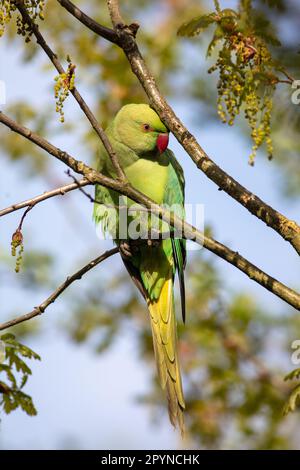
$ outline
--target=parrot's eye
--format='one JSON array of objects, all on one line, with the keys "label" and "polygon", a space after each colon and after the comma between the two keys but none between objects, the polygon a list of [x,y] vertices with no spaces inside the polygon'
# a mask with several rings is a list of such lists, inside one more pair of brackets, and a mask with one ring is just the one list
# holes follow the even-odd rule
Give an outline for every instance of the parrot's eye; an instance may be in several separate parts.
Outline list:
[{"label": "parrot's eye", "polygon": [[147,132],[149,132],[151,130],[151,126],[148,124],[143,124],[143,130]]}]

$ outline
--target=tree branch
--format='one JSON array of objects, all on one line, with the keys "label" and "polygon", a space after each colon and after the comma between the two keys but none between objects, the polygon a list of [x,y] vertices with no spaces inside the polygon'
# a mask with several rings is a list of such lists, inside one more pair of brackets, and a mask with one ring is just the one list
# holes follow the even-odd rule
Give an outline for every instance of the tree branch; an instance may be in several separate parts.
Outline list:
[{"label": "tree branch", "polygon": [[[75,86],[69,89],[72,94],[87,118],[102,142],[111,160],[117,176],[120,180],[124,181],[126,180],[126,176],[119,163],[118,158],[106,134],[94,115]],[[24,4],[23,0],[14,0],[15,3],[24,21],[29,27],[36,38],[37,42],[44,51],[60,75],[66,72],[65,71],[57,56],[48,45],[40,31],[38,25],[35,24],[30,17]]]},{"label": "tree branch", "polygon": [[83,12],[69,0],[57,0],[64,8],[82,23],[86,25],[89,29],[93,31],[98,35],[113,43],[118,44],[118,36],[113,29],[108,28],[102,25],[95,21]]},{"label": "tree branch", "polygon": [[228,262],[243,272],[250,278],[298,310],[300,310],[300,294],[299,294],[267,274],[236,252],[217,241],[205,235],[190,224],[186,222],[164,208],[155,203],[142,193],[133,188],[129,183],[110,178],[98,172],[81,161],[77,160],[66,152],[59,149],[42,137],[17,123],[7,116],[0,112],[0,121],[12,130],[28,139],[65,164],[75,172],[82,175],[92,184],[99,184],[126,196],[149,209],[151,213],[164,220],[171,226],[182,233],[184,238],[192,240]]},{"label": "tree branch", "polygon": [[223,190],[246,208],[251,213],[266,223],[266,225],[272,228],[278,233],[294,247],[298,254],[300,254],[300,226],[296,223],[274,209],[244,187],[219,167],[205,152],[195,138],[188,130],[176,115],[162,95],[154,78],[147,66],[140,52],[135,39],[135,34],[130,26],[127,27],[120,13],[118,0],[108,0],[107,2],[114,28],[119,38],[119,43],[125,54],[131,66],[133,73],[137,76],[149,99],[150,103],[170,130],[192,159],[198,168],[202,171]]},{"label": "tree branch", "polygon": [[110,257],[119,252],[118,246],[114,248],[107,251],[98,257],[91,261],[86,265],[67,278],[51,295],[38,306],[34,308],[31,312],[27,313],[7,322],[0,324],[0,331],[16,325],[25,321],[27,321],[37,316],[42,314],[74,281],[81,279],[83,275],[84,275],[103,261]]},{"label": "tree branch", "polygon": [[79,180],[75,183],[70,184],[57,188],[53,190],[44,192],[44,193],[16,204],[10,206],[1,210],[0,211],[0,217],[21,209],[25,207],[33,207],[37,204],[47,199],[57,196],[62,196],[69,192],[87,185],[92,184],[84,178]]},{"label": "tree branch", "polygon": [[154,78],[147,66],[139,50],[135,37],[138,27],[136,23],[127,26],[121,16],[117,0],[108,0],[108,5],[117,38],[111,35],[112,39],[103,30],[103,26],[85,14],[68,0],[58,0],[58,2],[83,24],[97,34],[121,47],[129,62],[132,70],[140,82],[146,93],[150,103],[163,121],[192,159],[198,168],[221,189],[243,206],[252,214],[274,230],[294,247],[298,254],[300,254],[300,226],[294,221],[289,219],[266,203],[239,183],[218,166],[205,152],[195,138],[188,130],[174,112],[162,95]]}]

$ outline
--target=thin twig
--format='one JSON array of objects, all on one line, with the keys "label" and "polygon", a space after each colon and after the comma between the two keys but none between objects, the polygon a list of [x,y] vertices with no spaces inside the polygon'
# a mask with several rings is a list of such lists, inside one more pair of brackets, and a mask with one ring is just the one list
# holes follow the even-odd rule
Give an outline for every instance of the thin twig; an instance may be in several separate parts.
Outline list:
[{"label": "thin twig", "polygon": [[119,252],[118,246],[112,249],[107,251],[91,261],[79,270],[70,276],[46,299],[38,306],[28,313],[15,318],[4,323],[0,324],[0,331],[16,325],[25,321],[27,321],[37,316],[42,314],[74,281],[81,279],[83,275],[84,275],[103,261],[110,257]]},{"label": "thin twig", "polygon": [[22,231],[22,227],[25,219],[29,211],[30,212],[32,210],[35,204],[35,203],[29,205],[28,206],[24,212],[21,218],[18,226],[17,231]]},{"label": "thin twig", "polygon": [[295,79],[284,69],[279,70],[285,75],[288,80],[289,81],[285,82],[291,85],[295,82]]},{"label": "thin twig", "polygon": [[[88,106],[76,87],[75,86],[69,89],[82,110],[102,142],[111,160],[117,176],[121,180],[126,180],[126,175],[121,167],[117,156],[105,132]],[[30,29],[36,38],[37,42],[41,47],[54,65],[59,74],[65,73],[65,71],[57,56],[49,46],[40,31],[38,25],[36,25],[30,17],[22,0],[14,0],[20,13],[22,16],[23,20],[30,28]]]},{"label": "thin twig", "polygon": [[57,188],[53,190],[44,192],[44,193],[16,204],[10,206],[1,210],[0,211],[0,217],[21,209],[25,207],[32,206],[32,207],[41,202],[50,198],[57,196],[62,196],[69,192],[91,184],[89,181],[84,178],[79,180],[75,183],[70,184]]},{"label": "thin twig", "polygon": [[150,213],[152,211],[151,210],[145,207],[139,205],[138,209],[136,206],[129,206],[125,204],[121,205],[112,204],[108,204],[95,198],[81,187],[80,184],[80,180],[79,180],[71,173],[69,169],[65,172],[74,182],[74,183],[78,185],[78,189],[91,203],[100,205],[105,207],[109,209],[122,210],[128,210],[128,214],[135,213],[138,211],[141,212],[146,212]]},{"label": "thin twig", "polygon": [[[78,190],[88,198],[91,203],[96,203],[100,205],[104,205],[102,201],[98,201],[94,198],[79,185],[80,181],[71,173],[70,169],[69,169],[65,171],[66,175],[70,177],[78,187]],[[116,206],[111,206],[114,207]]]},{"label": "thin twig", "polygon": [[110,178],[98,172],[84,163],[77,160],[69,154],[59,149],[42,137],[16,122],[1,112],[0,113],[0,121],[12,130],[28,139],[65,164],[74,171],[82,175],[92,184],[99,184],[126,196],[149,209],[158,217],[162,219],[179,232],[183,233],[183,238],[189,239],[204,247],[245,273],[250,278],[298,310],[300,310],[300,294],[291,289],[267,274],[236,252],[217,241],[212,238],[206,236],[194,227],[163,207],[157,204],[145,195],[134,188],[127,182],[122,181]]}]

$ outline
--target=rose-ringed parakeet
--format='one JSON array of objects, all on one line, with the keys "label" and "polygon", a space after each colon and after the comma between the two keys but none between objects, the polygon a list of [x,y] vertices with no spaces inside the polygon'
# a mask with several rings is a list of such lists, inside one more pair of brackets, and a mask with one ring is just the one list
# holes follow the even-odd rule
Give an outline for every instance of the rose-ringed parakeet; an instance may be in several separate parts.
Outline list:
[{"label": "rose-ringed parakeet", "polygon": [[[166,390],[170,420],[174,426],[178,424],[182,432],[184,427],[183,419],[184,401],[177,348],[177,338],[174,296],[174,280],[176,269],[179,276],[183,319],[185,317],[184,270],[186,257],[185,240],[173,237],[157,240],[152,243],[146,240],[135,245],[128,236],[122,239],[119,230],[120,214],[125,201],[120,207],[119,194],[101,186],[96,186],[95,194],[94,217],[96,225],[100,225],[103,231],[113,236],[115,243],[119,245],[123,261],[131,277],[146,300],[150,316],[155,356],[161,387]],[[130,183],[158,204],[162,204],[169,208],[174,205],[172,209],[179,217],[184,218],[184,178],[182,169],[172,152],[168,148],[168,130],[154,111],[147,104],[128,104],[121,109],[106,130],[107,135],[123,169]],[[116,176],[111,160],[102,145],[100,153],[99,171],[111,177]],[[128,221],[140,222],[143,211],[128,215]],[[126,199],[126,209],[134,202]],[[152,222],[146,219],[147,231]],[[164,223],[160,221],[160,230],[164,231],[162,227]]]}]

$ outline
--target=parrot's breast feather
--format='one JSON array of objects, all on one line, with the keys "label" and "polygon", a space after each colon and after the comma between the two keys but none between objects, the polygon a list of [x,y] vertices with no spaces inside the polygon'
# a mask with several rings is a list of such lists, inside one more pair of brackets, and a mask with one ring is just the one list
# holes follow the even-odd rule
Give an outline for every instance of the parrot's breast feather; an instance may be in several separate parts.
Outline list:
[{"label": "parrot's breast feather", "polygon": [[140,191],[160,205],[163,202],[165,189],[168,177],[168,165],[162,165],[157,161],[141,158],[125,169],[125,172],[130,182],[134,188]]}]

